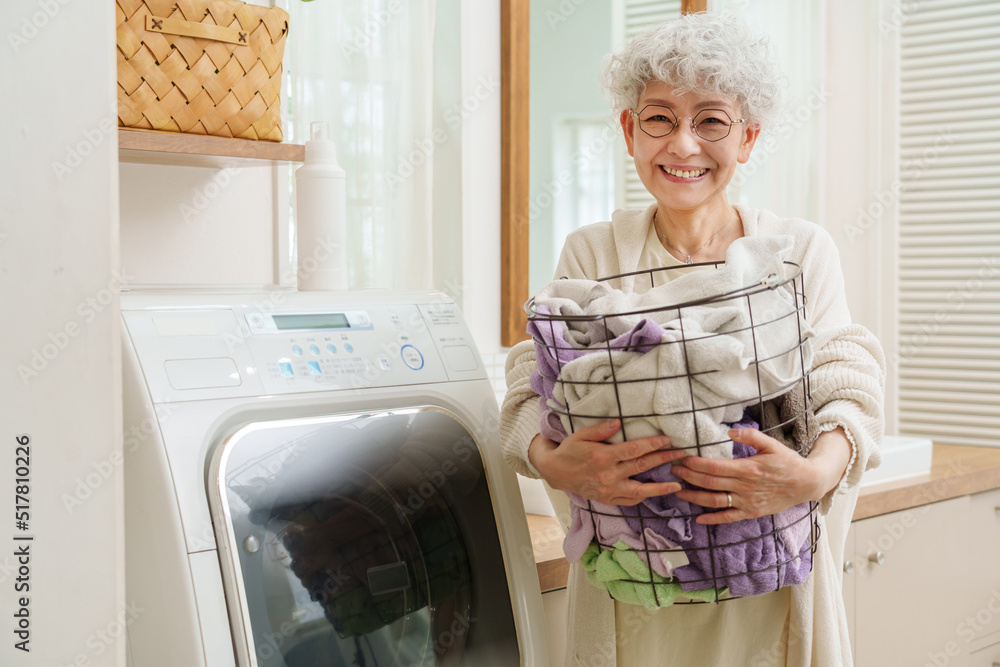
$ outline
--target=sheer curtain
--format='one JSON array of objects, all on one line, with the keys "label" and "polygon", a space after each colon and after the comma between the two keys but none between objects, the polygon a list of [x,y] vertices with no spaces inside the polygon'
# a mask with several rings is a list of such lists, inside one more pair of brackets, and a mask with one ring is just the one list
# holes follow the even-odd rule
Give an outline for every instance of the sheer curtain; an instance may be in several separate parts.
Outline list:
[{"label": "sheer curtain", "polygon": [[351,288],[428,288],[434,286],[432,193],[436,134],[433,127],[435,0],[319,0],[315,2],[289,1],[290,33],[285,55],[289,140],[299,144],[308,139],[310,121],[327,121],[337,145],[339,163],[347,171],[349,265]]},{"label": "sheer curtain", "polygon": [[709,0],[709,11],[737,14],[757,30],[769,36],[788,84],[783,114],[769,130],[759,138],[749,162],[739,168],[731,186],[730,200],[769,209],[780,216],[797,217],[823,223],[821,193],[823,154],[823,125],[828,94],[825,88],[825,36],[824,21],[826,1],[795,2],[788,0]]}]

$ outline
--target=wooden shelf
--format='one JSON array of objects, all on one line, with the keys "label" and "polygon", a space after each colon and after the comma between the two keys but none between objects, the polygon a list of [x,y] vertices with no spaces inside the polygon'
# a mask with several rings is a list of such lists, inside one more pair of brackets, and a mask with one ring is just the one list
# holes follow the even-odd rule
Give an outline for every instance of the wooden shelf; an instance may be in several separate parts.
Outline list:
[{"label": "wooden shelf", "polygon": [[221,168],[230,167],[268,166],[284,162],[301,162],[305,158],[303,145],[219,137],[119,128],[119,158],[121,162]]}]

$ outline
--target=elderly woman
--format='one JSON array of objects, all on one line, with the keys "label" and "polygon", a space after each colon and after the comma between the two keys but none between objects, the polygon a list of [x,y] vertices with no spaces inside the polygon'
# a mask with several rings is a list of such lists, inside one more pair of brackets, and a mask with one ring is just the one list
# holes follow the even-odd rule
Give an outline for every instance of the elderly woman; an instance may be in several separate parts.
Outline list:
[{"label": "elderly woman", "polygon": [[[606,62],[604,80],[640,179],[656,202],[645,210],[618,210],[610,221],[586,226],[568,236],[555,276],[590,279],[695,262],[725,261],[727,247],[742,236],[790,235],[795,243],[789,259],[803,267],[808,323],[816,333],[811,374],[812,400],[819,432],[806,458],[756,429],[730,430],[731,439],[749,445],[756,454],[737,460],[700,458],[683,449],[671,449],[670,434],[607,445],[620,426],[618,420],[578,429],[558,444],[540,434],[538,397],[528,383],[536,364],[532,341],[515,346],[506,361],[508,391],[502,409],[501,433],[508,462],[522,475],[544,479],[562,522],[567,523],[566,491],[609,504],[634,505],[650,497],[669,494],[713,511],[699,515],[698,523],[726,523],[774,514],[803,502],[818,501],[821,531],[813,558],[813,570],[804,583],[761,595],[711,604],[679,605],[652,610],[615,600],[589,584],[579,563],[571,567],[569,585],[568,665],[852,665],[841,587],[843,550],[863,471],[879,465],[885,359],[877,339],[850,320],[837,249],[829,234],[813,223],[729,202],[726,190],[740,164],[747,162],[765,124],[775,114],[780,80],[765,40],[752,35],[740,21],[701,12],[662,25],[640,35]],[[669,462],[674,476],[689,484],[638,482],[631,476]]]}]

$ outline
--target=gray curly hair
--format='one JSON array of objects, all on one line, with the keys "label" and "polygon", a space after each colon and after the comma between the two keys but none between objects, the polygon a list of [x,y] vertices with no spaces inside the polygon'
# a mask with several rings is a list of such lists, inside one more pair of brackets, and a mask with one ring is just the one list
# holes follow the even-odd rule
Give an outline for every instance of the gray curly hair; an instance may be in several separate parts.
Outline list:
[{"label": "gray curly hair", "polygon": [[658,80],[672,86],[679,95],[689,91],[720,94],[738,102],[744,116],[761,127],[765,127],[774,120],[778,113],[784,77],[779,70],[767,36],[753,34],[748,25],[735,17],[704,12],[686,15],[659,25],[638,35],[621,51],[606,57],[603,67],[602,86],[616,113],[636,107],[648,82]]}]

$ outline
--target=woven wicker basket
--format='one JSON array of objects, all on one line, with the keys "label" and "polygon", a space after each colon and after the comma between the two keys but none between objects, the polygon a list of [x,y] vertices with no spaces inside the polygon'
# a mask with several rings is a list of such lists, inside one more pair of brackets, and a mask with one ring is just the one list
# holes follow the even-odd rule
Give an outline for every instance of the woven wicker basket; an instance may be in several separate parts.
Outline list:
[{"label": "woven wicker basket", "polygon": [[253,6],[234,0],[117,0],[118,112],[120,126],[154,130],[275,141],[282,141],[279,107],[283,50],[288,28],[288,14],[282,9]]}]

